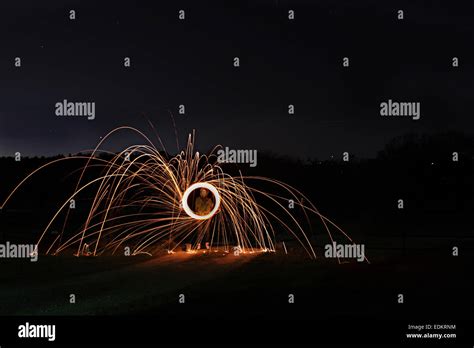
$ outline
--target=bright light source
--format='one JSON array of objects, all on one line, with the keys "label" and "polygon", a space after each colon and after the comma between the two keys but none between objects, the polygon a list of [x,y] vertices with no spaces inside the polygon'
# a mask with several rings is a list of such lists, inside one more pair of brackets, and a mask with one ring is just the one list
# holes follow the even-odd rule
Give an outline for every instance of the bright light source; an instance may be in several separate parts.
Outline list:
[{"label": "bright light source", "polygon": [[[221,199],[219,194],[216,188],[212,185],[208,183],[202,182],[204,183],[196,183],[190,186],[184,193],[182,200],[182,206],[185,212],[191,217],[198,220],[203,220],[208,219],[216,213],[219,208]],[[188,202],[189,195],[195,190],[200,188],[204,188],[211,192],[214,196],[215,203],[213,208],[209,214],[203,215],[198,215],[189,207]]]}]

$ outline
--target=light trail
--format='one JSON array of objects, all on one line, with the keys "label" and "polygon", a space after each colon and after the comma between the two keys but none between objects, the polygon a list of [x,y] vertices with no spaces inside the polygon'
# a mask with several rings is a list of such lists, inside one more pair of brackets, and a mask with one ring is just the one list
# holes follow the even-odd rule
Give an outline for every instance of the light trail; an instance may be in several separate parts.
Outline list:
[{"label": "light trail", "polygon": [[[15,193],[39,171],[63,161],[78,160],[86,161],[73,192],[68,194],[41,234],[37,243],[42,253],[56,254],[73,249],[76,256],[113,254],[128,246],[134,255],[145,253],[150,254],[164,246],[171,254],[184,243],[192,242],[194,251],[201,243],[206,242],[210,251],[224,250],[228,252],[237,247],[242,253],[275,252],[278,232],[285,232],[298,241],[311,258],[316,258],[316,249],[312,238],[307,232],[311,227],[311,216],[317,217],[332,243],[335,234],[347,242],[354,243],[347,233],[319,212],[311,201],[299,191],[280,181],[265,177],[253,176],[232,176],[225,172],[217,159],[217,146],[206,156],[194,151],[194,133],[189,135],[185,149],[173,156],[166,155],[160,138],[161,150],[157,148],[145,134],[135,128],[124,126],[110,131],[87,156],[82,154],[55,160],[42,166],[30,174],[15,187],[0,207],[4,208]],[[115,154],[100,149],[103,143],[118,132],[133,131],[145,140],[144,144],[133,145]],[[87,216],[79,230],[72,230],[67,222],[71,214],[69,203],[72,199],[83,198],[87,191],[92,189],[94,193],[87,210]],[[209,213],[202,215],[193,210],[188,201],[194,191],[203,188],[212,193],[213,206]],[[61,231],[56,238],[50,237],[54,224],[61,224]],[[295,211],[301,211],[305,218],[300,222],[294,215]],[[90,172],[101,168],[101,173],[89,180]],[[290,199],[294,201],[295,209],[286,208]],[[271,192],[261,189],[261,185],[272,186]]]}]

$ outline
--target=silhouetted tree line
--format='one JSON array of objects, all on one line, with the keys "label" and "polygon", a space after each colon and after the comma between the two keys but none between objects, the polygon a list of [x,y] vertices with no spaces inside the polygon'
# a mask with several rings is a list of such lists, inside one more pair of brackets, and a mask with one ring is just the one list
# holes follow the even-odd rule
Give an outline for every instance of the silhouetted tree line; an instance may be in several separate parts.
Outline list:
[{"label": "silhouetted tree line", "polygon": [[[301,191],[315,203],[322,213],[342,221],[361,221],[365,223],[384,224],[388,221],[397,221],[401,224],[405,223],[422,224],[431,219],[450,219],[458,224],[468,223],[474,207],[474,165],[474,136],[454,131],[430,135],[407,134],[393,139],[372,159],[361,159],[351,155],[348,162],[343,161],[343,156],[330,160],[302,160],[270,153],[258,153],[258,167],[252,168],[244,164],[224,164],[225,170],[233,174],[266,176],[286,182]],[[73,192],[80,170],[86,161],[70,160],[50,167],[37,175],[23,187],[9,204],[8,209],[27,209],[38,215],[39,220],[55,211],[68,193]],[[34,157],[15,162],[13,157],[0,158],[0,197],[2,201],[14,186],[33,170],[54,158]],[[404,200],[404,210],[397,209],[398,199]],[[38,224],[35,218],[30,220],[32,228]],[[87,206],[78,204],[78,211]],[[90,177],[100,173],[92,171]]]}]

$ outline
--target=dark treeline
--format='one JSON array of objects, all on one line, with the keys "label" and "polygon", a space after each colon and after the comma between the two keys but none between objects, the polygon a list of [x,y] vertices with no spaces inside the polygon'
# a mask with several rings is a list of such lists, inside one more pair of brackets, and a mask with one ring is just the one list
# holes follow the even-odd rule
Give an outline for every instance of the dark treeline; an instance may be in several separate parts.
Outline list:
[{"label": "dark treeline", "polygon": [[[474,206],[474,137],[454,132],[431,135],[408,134],[394,139],[385,146],[374,159],[360,159],[350,153],[348,162],[343,160],[343,154],[338,158],[322,161],[315,159],[304,161],[267,153],[258,153],[258,166],[252,169],[247,165],[225,164],[224,169],[231,174],[251,175],[268,177],[284,181],[304,193],[324,214],[342,222],[354,223],[372,230],[383,228],[385,233],[397,232],[401,226],[410,226],[412,233],[435,233],[464,235],[470,232],[470,220]],[[73,191],[81,168],[86,160],[70,160],[51,166],[31,178],[13,198],[3,212],[5,219],[6,211],[27,211],[34,217],[21,222],[36,230],[42,227],[37,225],[45,222]],[[18,162],[10,158],[0,158],[0,198],[2,202],[12,189],[30,172],[55,158],[23,158]],[[18,222],[18,218],[12,218],[2,222],[11,225]],[[403,199],[404,210],[398,209],[398,199]],[[78,210],[86,209],[87,204],[78,204]],[[95,175],[93,170],[89,175]]]}]

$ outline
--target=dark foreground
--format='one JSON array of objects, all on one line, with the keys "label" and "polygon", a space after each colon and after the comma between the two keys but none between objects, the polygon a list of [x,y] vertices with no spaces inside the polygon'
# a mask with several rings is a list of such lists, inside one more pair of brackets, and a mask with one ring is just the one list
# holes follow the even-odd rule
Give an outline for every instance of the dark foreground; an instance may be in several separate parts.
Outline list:
[{"label": "dark foreground", "polygon": [[[405,318],[414,319],[419,316],[435,317],[469,318],[474,309],[472,296],[474,286],[470,276],[472,263],[463,255],[451,256],[450,250],[428,249],[419,248],[405,250],[368,250],[367,254],[372,264],[354,262],[343,264],[323,258],[311,260],[303,254],[292,252],[287,256],[284,252],[235,256],[231,253],[189,254],[182,252],[169,255],[127,257],[121,256],[94,257],[40,256],[37,263],[24,260],[2,260],[0,278],[1,290],[0,315],[105,315],[146,314],[166,318],[194,317],[199,318],[232,318],[249,317],[279,319],[347,317],[354,318]],[[404,304],[398,304],[398,294],[404,294]],[[289,294],[294,294],[294,304],[287,303]],[[180,294],[184,294],[184,304],[179,302]],[[75,303],[71,303],[71,294],[75,296]]]},{"label": "dark foreground", "polygon": [[[376,335],[382,325],[397,326],[397,335],[403,335],[408,324],[466,325],[474,310],[474,286],[470,279],[472,261],[465,256],[452,256],[448,248],[428,248],[386,249],[368,250],[370,264],[355,262],[344,264],[322,258],[312,260],[290,248],[290,253],[239,255],[218,253],[206,254],[189,254],[182,252],[170,255],[127,257],[103,257],[41,256],[36,263],[24,260],[2,260],[0,277],[1,289],[0,315],[5,316],[46,316],[53,320],[58,316],[90,316],[113,316],[113,321],[119,316],[150,318],[147,322],[159,323],[160,319],[181,319],[186,320],[173,326],[186,327],[190,325],[196,328],[207,320],[234,319],[245,319],[248,325],[265,320],[315,320],[310,329],[303,329],[306,334],[319,335],[328,333],[319,330],[342,332],[356,328],[360,339]],[[336,342],[341,339],[354,340],[350,337],[331,334]],[[404,294],[404,304],[398,303],[398,294]],[[289,303],[289,294],[294,295],[294,303]],[[70,303],[71,295],[75,295],[75,303]],[[395,342],[402,337],[391,337]]]}]

